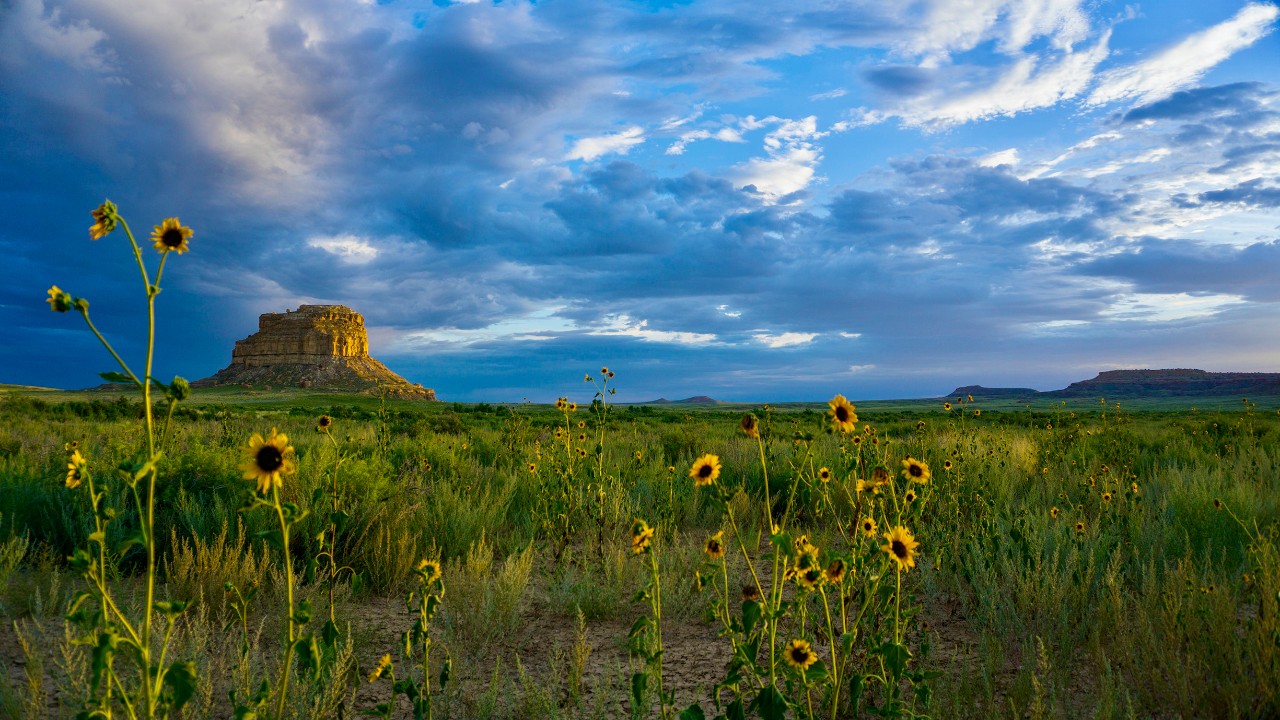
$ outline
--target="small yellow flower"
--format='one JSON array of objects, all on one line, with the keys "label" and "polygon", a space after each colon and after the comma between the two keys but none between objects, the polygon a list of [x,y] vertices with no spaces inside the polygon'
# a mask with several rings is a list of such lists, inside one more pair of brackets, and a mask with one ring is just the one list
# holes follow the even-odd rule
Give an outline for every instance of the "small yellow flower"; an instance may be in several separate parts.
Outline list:
[{"label": "small yellow flower", "polygon": [[602,375],[608,375],[610,370],[606,367],[602,367],[600,373]]},{"label": "small yellow flower", "polygon": [[916,549],[920,545],[905,526],[895,526],[883,536],[887,543],[881,547],[902,570],[908,570],[915,566]]},{"label": "small yellow flower", "polygon": [[287,435],[279,434],[274,427],[269,437],[264,439],[262,435],[256,433],[251,436],[248,446],[243,449],[245,459],[241,466],[244,480],[257,480],[257,491],[264,494],[273,488],[282,487],[282,476],[292,474],[295,470],[294,449],[289,445]]},{"label": "small yellow flower", "polygon": [[643,519],[635,518],[631,527],[631,545],[634,554],[641,554],[649,550],[654,531]]},{"label": "small yellow flower", "polygon": [[55,312],[67,312],[72,309],[74,305],[74,301],[71,295],[65,291],[61,290],[58,286],[54,285],[47,291],[49,296],[46,301],[50,304],[51,310]]},{"label": "small yellow flower", "polygon": [[367,681],[371,683],[376,681],[382,677],[392,666],[391,654],[387,653],[378,662],[374,668],[367,677]]},{"label": "small yellow flower", "polygon": [[65,483],[66,487],[70,489],[74,489],[80,486],[87,472],[87,465],[85,460],[78,449],[72,451],[67,467],[68,468]]},{"label": "small yellow flower", "polygon": [[818,655],[813,651],[809,642],[801,639],[794,639],[789,642],[784,651],[784,658],[788,664],[802,671],[806,670],[818,660]]},{"label": "small yellow flower", "polygon": [[861,523],[861,530],[866,537],[874,537],[877,533],[877,524],[874,518],[870,517],[865,517]]},{"label": "small yellow flower", "polygon": [[115,229],[118,219],[117,209],[112,201],[106,200],[96,209],[90,212],[96,222],[88,229],[92,240],[97,240],[107,235]]},{"label": "small yellow flower", "polygon": [[537,465],[534,463],[530,462],[528,465],[528,471],[531,473],[536,473],[537,471]]},{"label": "small yellow flower", "polygon": [[724,557],[723,537],[724,533],[722,529],[706,541],[705,551],[711,560],[718,560]]},{"label": "small yellow flower", "polygon": [[903,469],[902,473],[903,477],[913,482],[920,483],[926,483],[930,480],[931,474],[927,464],[913,458],[909,457],[902,461]]},{"label": "small yellow flower", "polygon": [[162,224],[154,227],[151,237],[154,248],[162,253],[173,251],[179,254],[183,254],[189,250],[188,239],[194,234],[192,229],[181,225],[177,217],[165,219]]},{"label": "small yellow flower", "polygon": [[914,490],[909,490],[904,494],[904,499],[907,504],[912,503],[916,500],[917,496]]},{"label": "small yellow flower", "polygon": [[642,451],[638,450],[634,452],[634,457],[636,461],[641,461],[643,456]]},{"label": "small yellow flower", "polygon": [[821,481],[825,483],[830,481],[831,476],[831,472],[828,468],[824,466],[819,469],[818,473],[818,477]]},{"label": "small yellow flower", "polygon": [[943,407],[945,411],[949,411],[953,408],[950,402],[943,402]]},{"label": "small yellow flower", "polygon": [[843,395],[838,394],[829,401],[830,414],[834,427],[841,432],[850,432],[855,429],[858,419],[855,406],[848,401]]},{"label": "small yellow flower", "polygon": [[712,484],[719,477],[721,470],[721,464],[717,455],[711,454],[704,454],[693,463],[689,472],[689,477],[693,478],[696,486],[701,487]]}]

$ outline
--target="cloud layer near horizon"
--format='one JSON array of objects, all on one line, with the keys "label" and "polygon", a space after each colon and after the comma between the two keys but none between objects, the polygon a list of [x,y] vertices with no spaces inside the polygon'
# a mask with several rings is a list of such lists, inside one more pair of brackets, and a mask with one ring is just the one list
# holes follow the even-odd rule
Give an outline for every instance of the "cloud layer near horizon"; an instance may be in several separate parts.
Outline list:
[{"label": "cloud layer near horizon", "polygon": [[39,302],[54,282],[92,300],[96,319],[128,350],[138,342],[128,254],[115,239],[90,244],[88,209],[110,196],[139,230],[175,213],[197,230],[191,253],[169,266],[162,303],[162,368],[198,378],[226,364],[231,341],[254,330],[257,314],[309,302],[347,303],[367,316],[375,355],[449,399],[547,400],[601,361],[622,371],[631,400],[699,394],[752,399],[816,398],[837,391],[869,397],[939,394],[967,382],[1058,387],[1104,368],[1182,365],[1227,370],[1274,370],[1280,340],[1255,328],[1279,320],[1280,92],[1266,63],[1276,55],[1276,5],[1255,1],[1213,11],[1181,8],[1177,24],[1127,8],[1060,0],[1037,4],[987,0],[958,15],[949,2],[832,4],[818,11],[785,3],[754,8],[716,1],[669,7],[571,2],[425,5],[344,2],[110,3],[19,0],[0,9],[0,187],[14,212],[0,234],[6,259],[0,313],[16,344],[0,352],[1,381],[71,386],[93,382],[92,339]]}]

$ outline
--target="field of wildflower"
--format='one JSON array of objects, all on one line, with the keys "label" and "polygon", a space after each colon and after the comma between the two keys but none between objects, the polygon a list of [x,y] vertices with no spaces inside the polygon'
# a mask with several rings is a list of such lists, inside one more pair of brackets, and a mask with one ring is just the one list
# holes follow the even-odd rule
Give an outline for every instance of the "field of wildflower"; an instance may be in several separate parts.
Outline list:
[{"label": "field of wildflower", "polygon": [[[1275,717],[1280,712],[1280,418],[1273,400],[1236,399],[1232,409],[1134,410],[1107,398],[999,410],[967,396],[896,409],[862,410],[839,393],[817,406],[688,409],[614,405],[625,368],[566,369],[574,384],[555,405],[490,406],[333,397],[267,406],[227,402],[151,376],[155,304],[168,257],[185,252],[194,233],[174,217],[156,225],[146,254],[110,202],[95,210],[91,236],[130,244],[141,272],[148,309],[147,356],[134,366],[104,343],[105,379],[133,390],[110,400],[44,400],[17,391],[0,395],[0,634],[0,718],[699,718],[1008,717],[1012,718]],[[49,306],[96,333],[86,301],[54,286]],[[592,401],[571,402],[584,383]]]}]

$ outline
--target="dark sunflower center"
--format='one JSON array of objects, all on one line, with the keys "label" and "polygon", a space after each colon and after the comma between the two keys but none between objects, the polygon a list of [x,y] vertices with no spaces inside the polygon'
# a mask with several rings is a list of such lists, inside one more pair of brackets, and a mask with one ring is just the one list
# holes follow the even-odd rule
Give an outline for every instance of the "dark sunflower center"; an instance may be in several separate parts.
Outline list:
[{"label": "dark sunflower center", "polygon": [[908,552],[904,543],[900,540],[894,539],[891,544],[891,551],[895,557],[904,560],[908,557]]},{"label": "dark sunflower center", "polygon": [[914,477],[919,477],[923,475],[923,469],[920,465],[916,464],[911,464],[909,467],[909,473]]},{"label": "dark sunflower center", "polygon": [[704,464],[699,467],[698,472],[698,476],[701,478],[708,478],[711,476],[713,469],[710,464]]},{"label": "dark sunflower center", "polygon": [[847,409],[842,406],[838,406],[835,411],[835,416],[838,421],[843,422],[847,422],[849,415]]},{"label": "dark sunflower center", "polygon": [[708,551],[712,554],[718,554],[720,550],[720,544],[714,540],[708,541]]},{"label": "dark sunflower center", "polygon": [[809,653],[803,648],[792,648],[791,654],[792,660],[797,664],[802,665],[806,663],[809,657]]},{"label": "dark sunflower center", "polygon": [[177,229],[168,229],[162,234],[161,239],[162,244],[169,248],[177,248],[181,246],[184,240],[182,232]]},{"label": "dark sunflower center", "polygon": [[258,452],[256,456],[256,463],[261,470],[265,472],[274,472],[280,469],[283,464],[283,457],[281,451],[273,445],[264,445]]}]

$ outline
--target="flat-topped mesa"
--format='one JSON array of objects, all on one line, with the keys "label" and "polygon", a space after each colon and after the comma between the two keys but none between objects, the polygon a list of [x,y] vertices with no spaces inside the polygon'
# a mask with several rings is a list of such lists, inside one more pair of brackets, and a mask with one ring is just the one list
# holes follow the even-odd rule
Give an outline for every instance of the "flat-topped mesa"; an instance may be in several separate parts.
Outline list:
[{"label": "flat-topped mesa", "polygon": [[232,354],[232,366],[314,365],[335,358],[369,358],[368,343],[362,315],[342,305],[301,305],[298,310],[281,313],[266,313],[259,317],[259,332],[236,342]]},{"label": "flat-topped mesa", "polygon": [[302,305],[295,311],[260,315],[258,332],[234,343],[231,364],[211,377],[191,384],[196,387],[229,385],[277,387],[281,386],[376,393],[387,392],[390,396],[434,400],[434,392],[418,384],[412,384],[369,355],[368,341],[363,317],[345,305]]}]

